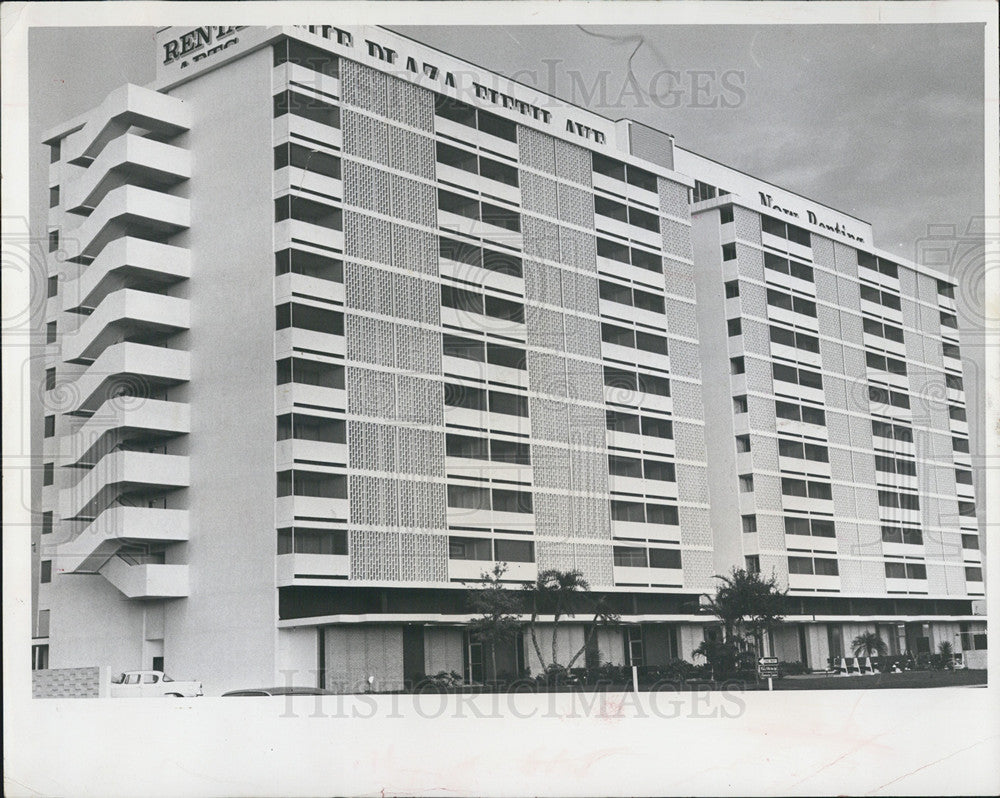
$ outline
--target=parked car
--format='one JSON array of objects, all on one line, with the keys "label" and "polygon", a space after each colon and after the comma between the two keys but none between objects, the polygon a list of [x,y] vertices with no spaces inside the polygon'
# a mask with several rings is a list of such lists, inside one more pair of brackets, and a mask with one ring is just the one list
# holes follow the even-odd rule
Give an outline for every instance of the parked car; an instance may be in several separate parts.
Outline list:
[{"label": "parked car", "polygon": [[132,671],[121,673],[111,679],[110,697],[195,697],[203,695],[203,686],[201,682],[195,681],[175,681],[161,671],[151,670],[147,671]]},{"label": "parked car", "polygon": [[320,688],[312,687],[280,686],[282,687],[254,688],[233,690],[223,693],[221,697],[255,697],[301,695],[333,695],[334,693]]}]

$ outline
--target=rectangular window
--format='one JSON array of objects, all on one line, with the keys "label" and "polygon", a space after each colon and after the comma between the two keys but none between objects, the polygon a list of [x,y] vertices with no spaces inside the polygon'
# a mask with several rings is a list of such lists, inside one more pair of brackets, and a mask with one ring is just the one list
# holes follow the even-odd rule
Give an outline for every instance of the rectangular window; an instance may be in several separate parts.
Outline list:
[{"label": "rectangular window", "polygon": [[527,396],[500,391],[489,390],[489,410],[493,412],[522,417],[528,417],[529,413],[528,399]]},{"label": "rectangular window", "polygon": [[749,453],[751,450],[750,435],[739,435],[735,436],[736,450],[739,453]]},{"label": "rectangular window", "polygon": [[730,358],[730,375],[737,375],[744,374],[746,370],[745,367],[745,358],[741,356]]},{"label": "rectangular window", "polygon": [[278,554],[300,553],[305,554],[348,555],[348,539],[346,530],[293,527],[278,529]]},{"label": "rectangular window", "polygon": [[441,288],[441,301],[443,306],[484,315],[484,299],[482,294],[452,285],[442,283]]},{"label": "rectangular window", "polygon": [[675,482],[676,480],[675,466],[673,463],[654,460],[643,460],[643,474],[646,480],[651,480]]},{"label": "rectangular window", "polygon": [[298,496],[306,496],[320,498],[347,498],[347,477],[342,474],[334,474],[300,470],[288,470],[277,473],[277,497]]},{"label": "rectangular window", "polygon": [[980,548],[978,534],[964,533],[961,535],[962,545],[962,549],[973,550],[979,550]]},{"label": "rectangular window", "polygon": [[286,358],[276,362],[277,381],[278,385],[291,383],[338,389],[344,389],[344,366],[301,358]]},{"label": "rectangular window", "polygon": [[343,283],[343,264],[341,260],[327,257],[317,254],[289,248],[275,253],[275,274],[279,276],[284,274],[293,273],[313,278],[336,282]]},{"label": "rectangular window", "polygon": [[491,505],[489,489],[470,485],[447,485],[447,506],[460,508],[489,510]]},{"label": "rectangular window", "polygon": [[276,306],[276,330],[291,328],[301,329],[334,335],[344,335],[343,312],[292,302]]},{"label": "rectangular window", "polygon": [[533,513],[533,508],[532,496],[531,492],[501,489],[492,489],[492,504],[494,511],[525,513]]},{"label": "rectangular window", "polygon": [[647,374],[641,372],[637,374],[638,384],[638,390],[643,393],[664,396],[670,396],[670,383],[668,378],[655,375]]},{"label": "rectangular window", "polygon": [[679,550],[672,549],[650,548],[648,551],[649,563],[649,567],[653,568],[682,569],[681,554]]},{"label": "rectangular window", "polygon": [[633,434],[641,434],[640,416],[613,410],[606,410],[606,428],[609,430]]},{"label": "rectangular window", "polygon": [[59,249],[60,241],[59,229],[49,231],[48,236],[48,250],[50,253],[55,252]]},{"label": "rectangular window", "polygon": [[294,439],[333,443],[344,443],[346,439],[346,422],[342,419],[338,419],[309,415],[301,413],[289,413],[277,416],[277,440]]},{"label": "rectangular window", "polygon": [[502,562],[525,562],[529,563],[535,561],[534,548],[534,542],[526,540],[502,539],[497,539],[494,541],[495,553],[495,560]]},{"label": "rectangular window", "polygon": [[645,436],[669,439],[673,437],[672,430],[672,420],[649,416],[641,416],[641,434]]},{"label": "rectangular window", "polygon": [[504,345],[491,342],[486,342],[486,348],[487,360],[490,364],[520,370],[526,370],[526,354],[524,350]]},{"label": "rectangular window", "polygon": [[719,208],[720,218],[720,224],[726,224],[734,222],[734,211],[732,205],[724,205]]},{"label": "rectangular window", "polygon": [[[53,530],[53,511],[43,511],[41,519],[41,535],[50,534]],[[978,541],[976,547],[978,549]],[[963,536],[964,541],[965,536]]]},{"label": "rectangular window", "polygon": [[967,566],[965,569],[965,577],[967,581],[974,582],[983,582],[982,568],[977,566]]},{"label": "rectangular window", "polygon": [[760,573],[760,560],[759,555],[747,555],[745,558],[746,569],[747,573],[751,575]]},{"label": "rectangular window", "polygon": [[289,166],[301,169],[307,174],[317,174],[336,179],[341,179],[341,160],[336,155],[295,143],[288,142],[274,147],[274,169],[278,170]]},{"label": "rectangular window", "polygon": [[55,434],[55,415],[49,415],[44,417],[44,438],[52,438]]},{"label": "rectangular window", "polygon": [[906,568],[903,562],[885,562],[884,567],[886,578],[895,579],[906,579]]},{"label": "rectangular window", "polygon": [[722,245],[722,261],[729,261],[737,259],[736,243],[727,243]]},{"label": "rectangular window", "polygon": [[735,318],[727,320],[727,329],[728,337],[734,337],[742,334],[741,319],[739,318]]},{"label": "rectangular window", "polygon": [[485,411],[487,407],[487,392],[483,389],[449,383],[445,383],[445,406],[458,407],[480,411]]},{"label": "rectangular window", "polygon": [[59,206],[60,196],[60,186],[53,186],[49,188],[49,207],[52,208]]},{"label": "rectangular window", "polygon": [[675,505],[652,504],[646,504],[646,519],[647,523],[663,525],[670,525],[675,526],[679,524],[679,518],[678,509]]},{"label": "rectangular window", "polygon": [[738,478],[740,492],[753,492],[754,488],[753,477],[752,475],[740,475]]},{"label": "rectangular window", "polygon": [[748,411],[747,397],[743,395],[734,397],[733,398],[733,411],[735,415],[746,414]]},{"label": "rectangular window", "polygon": [[40,583],[50,583],[52,575],[52,560],[41,560],[40,579]]},{"label": "rectangular window", "polygon": [[813,563],[812,558],[804,557],[790,556],[788,559],[788,569],[790,574],[813,574]]},{"label": "rectangular window", "polygon": [[752,534],[757,532],[757,524],[755,515],[744,515],[741,517],[742,527],[742,532],[746,534]]},{"label": "rectangular window", "polygon": [[623,546],[613,546],[613,561],[615,566],[628,567],[648,567],[647,550],[641,547]]},{"label": "rectangular window", "polygon": [[839,575],[838,563],[836,559],[824,558],[814,558],[814,566],[815,574],[820,575],[835,576]]},{"label": "rectangular window", "polygon": [[726,298],[734,298],[740,295],[738,280],[732,280],[726,282],[724,285]]},{"label": "rectangular window", "polygon": [[625,164],[598,153],[592,153],[592,167],[594,172],[615,179],[625,182]]},{"label": "rectangular window", "polygon": [[522,303],[512,301],[487,294],[484,298],[485,300],[485,314],[492,317],[512,321],[524,324],[524,307]]},{"label": "rectangular window", "polygon": [[449,559],[460,560],[468,560],[489,561],[493,560],[491,540],[487,538],[475,538],[451,536],[449,540]]},{"label": "rectangular window", "polygon": [[645,508],[644,503],[612,499],[610,503],[612,520],[625,522],[642,523],[646,521]]},{"label": "rectangular window", "polygon": [[53,390],[56,386],[56,369],[53,367],[45,370],[45,390]]},{"label": "rectangular window", "polygon": [[340,110],[338,106],[321,100],[313,96],[287,90],[273,96],[273,117],[278,118],[286,114],[292,114],[322,124],[336,128],[340,128]]},{"label": "rectangular window", "polygon": [[61,140],[56,140],[50,144],[50,163],[57,163],[61,157]]},{"label": "rectangular window", "polygon": [[54,463],[43,463],[43,478],[42,482],[43,486],[50,486],[54,484]]},{"label": "rectangular window", "polygon": [[490,459],[496,462],[504,462],[525,465],[531,465],[530,452],[530,447],[528,443],[500,440],[490,440]]},{"label": "rectangular window", "polygon": [[446,452],[447,456],[486,460],[489,460],[489,443],[487,439],[448,433],[446,437]]},{"label": "rectangular window", "polygon": [[343,229],[342,218],[342,209],[328,204],[299,196],[289,194],[274,200],[275,216],[275,221],[279,222],[290,219],[307,223],[328,229],[339,231]]},{"label": "rectangular window", "polygon": [[294,39],[289,38],[279,42],[274,47],[274,67],[289,62],[335,78],[339,77],[339,63],[337,57],[325,51]]},{"label": "rectangular window", "polygon": [[627,391],[637,391],[637,373],[610,366],[604,366],[604,384],[609,387],[620,389]]},{"label": "rectangular window", "polygon": [[59,279],[58,275],[53,275],[47,278],[47,298],[52,298],[58,295],[59,283]]}]

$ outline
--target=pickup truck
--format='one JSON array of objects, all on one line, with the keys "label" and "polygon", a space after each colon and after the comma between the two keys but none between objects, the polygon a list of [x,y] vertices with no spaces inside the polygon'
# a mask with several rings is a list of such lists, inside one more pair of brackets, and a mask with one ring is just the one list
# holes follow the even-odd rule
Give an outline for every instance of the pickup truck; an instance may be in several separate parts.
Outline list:
[{"label": "pickup truck", "polygon": [[118,674],[111,679],[110,697],[195,697],[203,695],[203,687],[201,682],[193,681],[175,681],[161,671],[131,671]]}]

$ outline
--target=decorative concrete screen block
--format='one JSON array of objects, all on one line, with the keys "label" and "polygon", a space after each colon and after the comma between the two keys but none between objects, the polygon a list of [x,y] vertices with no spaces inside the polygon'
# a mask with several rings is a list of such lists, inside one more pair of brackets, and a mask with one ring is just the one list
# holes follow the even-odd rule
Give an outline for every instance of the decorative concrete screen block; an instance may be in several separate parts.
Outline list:
[{"label": "decorative concrete screen block", "polygon": [[682,560],[684,575],[684,587],[694,589],[709,591],[717,585],[717,581],[714,577],[715,571],[711,552],[699,550],[684,550],[682,554]]},{"label": "decorative concrete screen block", "polygon": [[395,414],[396,399],[393,374],[349,366],[346,369],[346,378],[348,405],[348,413],[372,417],[393,418]]},{"label": "decorative concrete screen block", "polygon": [[448,558],[448,540],[446,535],[421,534],[417,533],[402,533],[401,538],[401,578],[405,581],[432,582],[430,581],[443,582],[448,580],[447,566]]},{"label": "decorative concrete screen block", "polygon": [[395,479],[365,476],[350,474],[350,515],[352,523],[366,526],[395,527],[399,525],[399,520]]},{"label": "decorative concrete screen block", "polygon": [[744,359],[744,363],[746,371],[746,383],[749,390],[764,393],[770,393],[773,383],[771,361],[757,356],[749,356]]},{"label": "decorative concrete screen block", "polygon": [[818,297],[828,297],[832,298],[836,296],[837,284],[837,278],[835,274],[827,272],[820,268],[814,269],[814,276],[815,292]]},{"label": "decorative concrete screen block", "polygon": [[392,215],[390,207],[390,180],[396,177],[376,167],[346,159],[343,166],[344,200],[346,205],[356,206],[366,210],[387,215]]},{"label": "decorative concrete screen block", "polygon": [[[560,226],[559,231],[561,258],[561,262],[589,272],[596,271],[596,236],[584,232]],[[566,307],[573,307],[568,299]]]},{"label": "decorative concrete screen block", "polygon": [[592,157],[590,151],[576,145],[554,139],[555,157],[555,170],[558,177],[590,188],[592,184]]},{"label": "decorative concrete screen block", "polygon": [[755,470],[778,471],[778,453],[777,440],[772,436],[768,435],[750,434],[750,448],[752,455],[753,466]]},{"label": "decorative concrete screen block", "polygon": [[[605,453],[574,449],[570,450],[571,469],[570,473],[571,481],[570,487],[574,490],[589,493],[606,493],[608,489],[608,461]],[[600,525],[601,530],[607,528],[609,507],[604,501],[602,505],[603,520]],[[593,500],[580,498],[577,503],[578,508],[582,508]],[[592,514],[595,510],[592,506],[588,512]]]},{"label": "decorative concrete screen block", "polygon": [[395,126],[389,126],[389,164],[392,168],[411,173],[428,180],[434,180],[436,169],[436,157],[433,139]]},{"label": "decorative concrete screen block", "polygon": [[398,457],[397,467],[400,472],[443,477],[445,472],[445,434],[439,431],[408,427],[397,427],[396,432],[396,441]]},{"label": "decorative concrete screen block", "polygon": [[351,60],[341,59],[340,64],[341,92],[345,103],[365,108],[380,116],[389,116],[387,85],[389,78],[385,73],[369,68]]},{"label": "decorative concrete screen block", "polygon": [[91,667],[32,670],[32,698],[89,698],[106,697],[109,693],[109,675],[107,668]]},{"label": "decorative concrete screen block", "polygon": [[859,592],[863,590],[864,582],[864,576],[862,572],[862,561],[848,558],[838,558],[838,567],[842,593]]},{"label": "decorative concrete screen block", "polygon": [[[601,340],[600,323],[595,319],[568,315],[566,319],[565,342],[566,351],[572,354],[597,359],[601,358]],[[597,400],[602,394],[602,390],[599,386],[593,389],[571,384],[574,377],[596,376],[598,380],[602,379],[600,365],[583,363],[573,360],[570,365],[570,396]]]},{"label": "decorative concrete screen block", "polygon": [[855,500],[855,492],[853,486],[834,483],[831,487],[835,510],[835,514],[846,517],[857,517],[857,510]]},{"label": "decorative concrete screen block", "polygon": [[766,299],[766,288],[760,285],[746,281],[742,281],[739,287],[740,294],[739,298],[740,308],[744,317],[751,316],[763,319],[768,318],[768,307]]},{"label": "decorative concrete screen block", "polygon": [[441,426],[444,422],[444,385],[441,381],[410,375],[396,375],[395,390],[396,406],[395,417],[402,422]]},{"label": "decorative concrete screen block", "polygon": [[814,262],[819,265],[834,269],[836,268],[835,251],[833,242],[829,239],[816,235],[812,235],[812,253]]},{"label": "decorative concrete screen block", "polygon": [[834,241],[834,258],[837,270],[840,274],[849,275],[852,277],[856,277],[858,273],[857,254],[857,250],[847,245]]},{"label": "decorative concrete screen block", "polygon": [[[844,373],[844,347],[838,340],[832,341],[826,338],[820,338],[820,349],[823,368],[826,370],[842,374]],[[842,384],[844,380],[839,380]],[[836,319],[836,313],[833,318]]]},{"label": "decorative concrete screen block", "polygon": [[[840,324],[840,311],[835,307],[818,303],[817,308],[817,315],[818,329],[821,335],[829,337],[837,341],[841,340],[842,332]],[[819,294],[822,295],[835,297],[835,293],[829,294]]]},{"label": "decorative concrete screen block", "polygon": [[404,274],[395,273],[392,277],[392,289],[391,296],[394,315],[400,318],[437,326],[440,322],[440,286],[436,282]]},{"label": "decorative concrete screen block", "polygon": [[354,156],[383,165],[389,165],[389,125],[383,122],[344,108],[341,116],[345,154]]},{"label": "decorative concrete screen block", "polygon": [[432,133],[434,129],[434,93],[429,90],[416,86],[408,81],[388,76],[387,81],[387,94],[388,116],[398,122],[426,132]]},{"label": "decorative concrete screen block", "polygon": [[528,359],[529,384],[533,392],[561,397],[566,397],[566,373],[564,361],[560,356],[541,352],[530,351],[527,353]]},{"label": "decorative concrete screen block", "polygon": [[733,205],[733,217],[736,239],[757,245],[761,245],[761,226],[760,215],[738,205]]},{"label": "decorative concrete screen block", "polygon": [[569,425],[569,434],[572,445],[600,449],[602,458],[606,440],[606,417],[604,408],[572,403],[568,405]]},{"label": "decorative concrete screen block", "polygon": [[523,249],[526,256],[558,262],[560,255],[560,245],[559,226],[555,223],[537,218],[528,214],[522,214]]},{"label": "decorative concrete screen block", "polygon": [[531,444],[531,455],[533,470],[533,481],[538,487],[553,488],[569,488],[569,482],[570,454],[569,449],[541,444]]},{"label": "decorative concrete screen block", "polygon": [[522,164],[537,170],[551,174],[555,174],[555,160],[554,141],[552,137],[528,127],[518,126],[519,158]]},{"label": "decorative concrete screen block", "polygon": [[557,190],[558,198],[558,219],[581,227],[594,228],[594,202],[593,195],[589,192],[574,186],[560,183]]},{"label": "decorative concrete screen block", "polygon": [[[859,487],[855,488],[855,496],[859,518],[873,518],[878,514],[877,492],[874,487]],[[864,480],[859,479],[856,472],[855,478],[856,482],[863,482],[863,484],[874,485],[875,476],[873,465],[868,479]]]},{"label": "decorative concrete screen block", "polygon": [[[351,578],[355,580],[390,580],[395,581],[399,579],[399,556],[400,532],[350,530],[350,556]],[[371,495],[372,500],[378,498]]]},{"label": "decorative concrete screen block", "polygon": [[[843,378],[837,377],[828,374],[823,376],[823,383],[825,391],[825,399],[828,408],[847,409],[853,409],[857,410],[860,408],[854,407],[856,401],[853,395],[854,391],[851,391],[852,396],[848,396],[848,384]],[[852,390],[855,383],[851,383]]]},{"label": "decorative concrete screen block", "polygon": [[537,535],[551,537],[568,538],[573,536],[571,524],[573,497],[563,494],[540,492],[535,492],[533,501]]},{"label": "decorative concrete screen block", "polygon": [[916,297],[917,293],[917,287],[916,274],[907,269],[902,269],[898,275],[898,280],[901,292],[905,296],[911,296]]},{"label": "decorative concrete screen block", "polygon": [[769,332],[766,325],[759,321],[748,318],[744,318],[740,321],[745,353],[766,357],[770,355],[770,343]]},{"label": "decorative concrete screen block", "polygon": [[391,262],[391,225],[388,221],[346,210],[344,210],[345,256],[387,264]]},{"label": "decorative concrete screen block", "polygon": [[345,266],[345,307],[382,315],[393,315],[392,273],[385,270],[348,261]]},{"label": "decorative concrete screen block", "polygon": [[781,496],[780,480],[778,476],[756,473],[754,477],[754,501],[757,508],[763,511],[780,511],[783,506]]},{"label": "decorative concrete screen block", "polygon": [[675,529],[675,533],[684,545],[692,546],[699,545],[711,545],[712,539],[709,512],[706,508],[695,507],[685,504],[678,504],[678,516],[679,526]]},{"label": "decorative concrete screen block", "polygon": [[778,584],[778,588],[787,588],[788,584],[788,568],[787,557],[783,554],[778,554],[760,553],[760,562],[761,574],[768,578],[774,576]]},{"label": "decorative concrete screen block", "polygon": [[929,275],[920,274],[915,276],[917,281],[917,294],[920,299],[933,305],[938,303],[937,280]]},{"label": "decorative concrete screen block", "polygon": [[552,216],[556,216],[557,200],[556,182],[552,179],[530,172],[521,170],[519,179],[521,191],[522,205],[525,210]]},{"label": "decorative concrete screen block", "polygon": [[675,380],[672,383],[672,392],[674,412],[677,417],[692,419],[702,419],[704,411],[701,384]]},{"label": "decorative concrete screen block", "polygon": [[599,544],[577,543],[574,545],[575,567],[582,571],[584,577],[590,584],[592,588],[613,586],[613,578],[612,557],[608,546]]},{"label": "decorative concrete screen block", "polygon": [[948,595],[967,595],[967,590],[965,580],[964,566],[945,565],[944,568]]},{"label": "decorative concrete screen block", "polygon": [[[671,337],[669,341],[669,351],[671,372],[679,376],[695,379],[701,379],[701,364],[697,344]],[[672,327],[676,322],[669,319],[668,326]],[[671,335],[677,335],[681,334],[671,329]]]},{"label": "decorative concrete screen block", "polygon": [[677,458],[682,460],[705,461],[705,439],[703,425],[679,421],[674,422],[673,429]]},{"label": "decorative concrete screen block", "polygon": [[399,325],[395,325],[396,335],[397,366],[404,371],[427,373],[441,373],[441,333],[435,330]]},{"label": "decorative concrete screen block", "polygon": [[[867,593],[885,593],[886,588],[884,566],[883,562],[864,561],[860,561],[861,585],[860,590]],[[848,592],[845,587],[844,592]]]},{"label": "decorative concrete screen block", "polygon": [[[833,480],[839,480],[849,482],[853,480],[853,473],[851,451],[837,447],[829,447],[829,460],[831,475]],[[754,458],[756,464],[756,451]]]},{"label": "decorative concrete screen block", "polygon": [[400,526],[406,529],[446,529],[446,487],[444,483],[426,481],[398,480],[398,492],[400,507]]},{"label": "decorative concrete screen block", "polygon": [[535,543],[537,568],[539,572],[548,569],[570,570],[575,567],[574,547],[572,542],[566,540],[562,541],[539,539]]},{"label": "decorative concrete screen block", "polygon": [[690,260],[692,258],[691,229],[689,224],[662,217],[660,223],[663,252],[677,258]]},{"label": "decorative concrete screen block", "polygon": [[848,417],[843,413],[826,410],[826,425],[828,432],[828,438],[831,443],[846,445],[850,443],[850,438]]},{"label": "decorative concrete screen block", "polygon": [[395,428],[391,426],[369,422],[349,421],[348,426],[348,433],[350,465],[352,469],[393,473],[396,469],[396,451]]},{"label": "decorative concrete screen block", "polygon": [[688,205],[688,188],[684,185],[659,176],[658,186],[660,209],[663,214],[687,220],[691,218]]},{"label": "decorative concrete screen block", "polygon": [[694,300],[696,295],[694,272],[690,264],[667,257],[662,257],[667,292],[673,295]]},{"label": "decorative concrete screen block", "polygon": [[708,489],[705,468],[698,466],[683,464],[676,465],[676,473],[678,489],[679,500],[707,504],[709,500]]},{"label": "decorative concrete screen block", "polygon": [[858,347],[863,345],[863,324],[862,317],[856,313],[852,313],[842,310],[840,313],[840,333],[841,339],[845,345]]},{"label": "decorative concrete screen block", "polygon": [[610,516],[610,507],[609,500],[604,498],[576,497],[572,505],[576,512],[574,520],[574,533],[577,538],[606,539],[611,539]]},{"label": "decorative concrete screen block", "polygon": [[394,223],[391,227],[391,263],[399,268],[418,273],[434,276],[438,276],[439,272],[438,263],[438,239],[434,234]]},{"label": "decorative concrete screen block", "polygon": [[[858,313],[860,312],[860,289],[857,281],[843,276],[838,276],[838,289],[837,293],[840,306],[844,309]],[[843,269],[838,258],[838,270],[842,275]],[[858,323],[860,327],[860,319]]]},{"label": "decorative concrete screen block", "polygon": [[775,424],[775,405],[773,400],[762,397],[751,395],[747,395],[747,404],[750,427],[755,430],[762,431],[773,432]]},{"label": "decorative concrete screen block", "polygon": [[428,227],[435,227],[437,214],[437,202],[435,189],[431,185],[397,175],[391,175],[391,215],[395,218]]},{"label": "decorative concrete screen block", "polygon": [[[855,524],[848,522],[837,522],[838,544],[845,535],[850,538],[845,546],[841,548],[842,552],[857,556],[874,557],[881,557],[883,552],[880,526],[875,523],[865,523]],[[863,513],[867,512],[859,499],[859,510]]]},{"label": "decorative concrete screen block", "polygon": [[559,352],[563,351],[565,338],[563,316],[561,312],[530,304],[526,309],[527,333],[527,341],[529,345],[552,350]]},{"label": "decorative concrete screen block", "polygon": [[393,325],[388,321],[349,314],[345,314],[345,331],[347,355],[349,360],[391,366],[395,365],[395,345]]},{"label": "decorative concrete screen block", "polygon": [[561,277],[560,268],[537,261],[525,260],[523,266],[526,298],[533,302],[559,306],[561,294]]},{"label": "decorative concrete screen block", "polygon": [[761,251],[752,247],[738,243],[736,245],[739,274],[744,277],[762,282],[764,279],[764,264],[763,255]]},{"label": "decorative concrete screen block", "polygon": [[566,402],[536,397],[530,397],[529,401],[532,424],[532,436],[539,439],[569,443],[568,416],[568,406]]},{"label": "decorative concrete screen block", "polygon": [[758,540],[760,548],[766,550],[785,549],[784,522],[781,515],[764,514],[760,513],[756,517]]}]

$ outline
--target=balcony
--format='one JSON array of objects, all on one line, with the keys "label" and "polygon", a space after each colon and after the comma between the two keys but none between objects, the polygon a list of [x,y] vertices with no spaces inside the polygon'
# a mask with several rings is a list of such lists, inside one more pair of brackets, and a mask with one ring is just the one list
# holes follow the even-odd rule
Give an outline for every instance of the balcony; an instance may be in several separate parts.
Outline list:
[{"label": "balcony", "polygon": [[445,469],[448,475],[528,483],[532,482],[533,470],[530,465],[519,465],[465,457],[445,456]]},{"label": "balcony", "polygon": [[808,513],[809,512],[832,514],[834,510],[834,504],[833,500],[783,494],[781,498],[783,509],[787,511],[800,512]]},{"label": "balcony", "polygon": [[286,219],[274,224],[274,233],[275,251],[291,248],[296,244],[301,244],[329,251],[343,252],[344,244],[344,233],[341,231],[295,219]]},{"label": "balcony", "polygon": [[128,493],[171,490],[190,486],[189,459],[183,456],[144,452],[119,450],[106,455],[74,486],[60,490],[60,516],[64,519],[78,519],[93,518],[117,498]]},{"label": "balcony", "polygon": [[[449,559],[448,564],[449,581],[463,581],[476,582],[480,580],[483,572],[491,572],[497,563],[489,560],[463,560]],[[534,582],[538,576],[537,564],[533,562],[508,562],[504,580],[513,581]]]},{"label": "balcony", "polygon": [[518,144],[479,130],[477,128],[462,124],[440,116],[435,116],[434,122],[435,132],[456,139],[465,144],[478,145],[516,160],[519,156]]},{"label": "balcony", "polygon": [[926,579],[918,579],[894,578],[886,577],[885,581],[887,593],[907,593],[928,594],[928,583]]},{"label": "balcony", "polygon": [[623,346],[602,341],[601,345],[603,358],[631,364],[643,365],[651,368],[670,371],[670,363],[669,356],[665,353],[655,353],[641,349]]},{"label": "balcony", "polygon": [[525,513],[471,508],[449,507],[447,509],[447,522],[449,526],[471,526],[485,528],[499,528],[526,531],[533,530],[535,525],[535,517],[533,513]]},{"label": "balcony", "polygon": [[293,301],[293,294],[297,294],[296,298],[305,297],[343,304],[345,299],[344,283],[295,273],[287,273],[275,277],[275,305]]},{"label": "balcony", "polygon": [[173,334],[190,327],[189,300],[129,289],[123,289],[107,295],[91,316],[86,317],[77,330],[64,336],[62,347],[63,360],[70,363],[87,363],[92,361],[113,342],[140,337],[154,337]]},{"label": "balcony", "polygon": [[346,353],[346,343],[345,336],[292,327],[275,331],[275,354],[278,359],[292,356],[297,350],[328,355],[338,355],[343,358]]},{"label": "balcony", "polygon": [[58,466],[72,466],[80,464],[92,464],[95,453],[108,451],[120,443],[138,439],[149,441],[190,433],[190,413],[188,404],[134,397],[130,398],[122,397],[105,402],[94,413],[73,435],[64,437],[60,440]]},{"label": "balcony", "polygon": [[151,239],[171,235],[190,227],[190,207],[188,199],[141,187],[126,185],[109,191],[92,213],[79,227],[66,233],[67,240],[73,240],[81,257],[95,257],[111,241],[131,233],[145,232]]},{"label": "balcony", "polygon": [[313,172],[297,167],[285,167],[275,171],[273,179],[273,195],[275,199],[293,192],[298,192],[307,197],[312,193],[316,193],[339,200],[343,198],[343,185],[342,180]]},{"label": "balcony", "polygon": [[838,545],[835,537],[826,537],[818,536],[789,534],[785,533],[785,545],[787,549],[810,550],[828,552],[838,552]]},{"label": "balcony", "polygon": [[65,407],[64,413],[89,415],[111,397],[125,392],[140,396],[147,395],[151,389],[190,381],[190,352],[127,342],[111,345],[73,382],[56,389],[59,395],[69,397],[62,401],[51,398],[51,392],[47,395],[46,407]]},{"label": "balcony", "polygon": [[172,284],[191,277],[191,255],[187,249],[126,236],[109,243],[77,279],[67,282],[60,290],[63,311],[77,311],[84,308],[97,306],[106,295],[124,286],[137,289],[154,288]]},{"label": "balcony", "polygon": [[342,389],[295,383],[289,383],[276,386],[275,397],[277,414],[289,412],[296,408],[317,409],[346,409],[346,392]]},{"label": "balcony", "polygon": [[467,217],[463,215],[438,209],[438,225],[442,231],[457,232],[497,243],[509,249],[521,250],[523,243],[522,233],[484,221]]},{"label": "balcony", "polygon": [[152,599],[181,598],[189,595],[188,565],[144,564],[133,564],[126,558],[116,554],[100,569],[100,573],[126,597],[132,599]]},{"label": "balcony", "polygon": [[606,299],[599,299],[599,312],[602,317],[612,318],[627,318],[639,323],[662,329],[666,328],[667,317],[663,314],[650,310],[633,307]]},{"label": "balcony", "polygon": [[680,526],[631,521],[624,521],[612,519],[611,524],[612,537],[620,538],[644,539],[680,543]]},{"label": "balcony", "polygon": [[486,287],[521,295],[524,295],[524,281],[522,277],[491,270],[478,266],[441,257],[439,261],[439,269],[442,276],[451,277]]},{"label": "balcony", "polygon": [[332,580],[350,578],[350,557],[346,555],[314,554],[294,553],[276,556],[276,572],[277,586],[287,586],[293,584],[325,584]]},{"label": "balcony", "polygon": [[679,587],[684,585],[683,569],[622,566],[614,565],[613,570],[614,585],[673,586]]},{"label": "balcony", "polygon": [[272,74],[272,92],[277,93],[286,89],[293,88],[295,84],[336,97],[340,97],[340,79],[291,62],[286,62],[274,67]]},{"label": "balcony", "polygon": [[480,380],[490,380],[524,388],[528,388],[528,378],[526,370],[512,368],[470,359],[448,356],[444,356],[442,360],[443,373]]},{"label": "balcony", "polygon": [[609,479],[609,491],[645,495],[653,495],[666,498],[676,498],[678,494],[677,482],[639,478],[610,474]]},{"label": "balcony", "polygon": [[293,526],[295,521],[321,521],[328,522],[337,521],[346,522],[349,517],[349,503],[347,498],[328,498],[297,495],[278,497],[275,504],[276,524],[278,528]]},{"label": "balcony", "polygon": [[298,439],[285,439],[277,442],[275,458],[277,471],[291,469],[296,462],[307,462],[311,470],[323,470],[319,463],[328,464],[332,467],[338,467],[338,474],[347,464],[348,456],[347,445],[343,443]]},{"label": "balcony", "polygon": [[64,573],[97,573],[122,545],[142,543],[174,543],[187,541],[189,537],[189,520],[187,511],[131,506],[115,506],[104,511],[73,540],[58,547],[56,555],[56,569]]},{"label": "balcony", "polygon": [[662,271],[653,271],[609,258],[597,256],[597,264],[599,272],[620,277],[624,279],[630,279],[641,286],[660,290],[664,290],[664,275]]},{"label": "balcony", "polygon": [[788,577],[789,590],[828,591],[839,591],[840,587],[840,579],[839,575],[828,575],[800,574],[790,573]]},{"label": "balcony", "polygon": [[132,84],[126,84],[112,92],[91,115],[84,127],[67,137],[63,143],[63,160],[76,165],[86,165],[96,158],[111,140],[120,136],[132,127],[139,127],[166,137],[174,136],[190,129],[192,122],[190,110],[183,100]]},{"label": "balcony", "polygon": [[150,188],[165,189],[191,178],[191,154],[187,150],[155,140],[130,134],[125,134],[109,143],[101,153],[79,177],[69,182],[65,189],[65,209],[69,212],[87,215],[97,206],[109,191],[126,183]]},{"label": "balcony", "polygon": [[333,149],[338,149],[342,147],[342,132],[340,128],[334,127],[293,114],[283,114],[273,120],[273,139],[276,144],[288,141],[292,135],[321,143]]},{"label": "balcony", "polygon": [[514,186],[488,178],[473,172],[438,162],[436,166],[436,175],[439,181],[462,187],[470,191],[481,193],[487,198],[499,198],[516,205],[521,205],[521,192],[519,186]]},{"label": "balcony", "polygon": [[671,397],[657,394],[650,394],[622,387],[604,386],[604,400],[611,404],[628,405],[638,407],[642,409],[648,409],[671,413],[673,409]]}]

